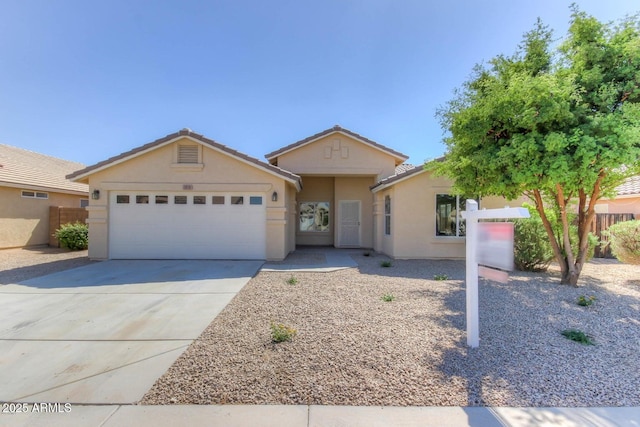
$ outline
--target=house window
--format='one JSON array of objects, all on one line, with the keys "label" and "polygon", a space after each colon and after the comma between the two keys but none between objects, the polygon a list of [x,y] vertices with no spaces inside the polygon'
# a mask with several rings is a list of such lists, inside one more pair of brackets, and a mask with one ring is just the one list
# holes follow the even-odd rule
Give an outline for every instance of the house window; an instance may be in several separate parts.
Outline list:
[{"label": "house window", "polygon": [[187,196],[174,196],[174,204],[179,205],[186,205],[187,203]]},{"label": "house window", "polygon": [[206,203],[206,196],[194,196],[193,199],[193,204],[196,205],[205,205]]},{"label": "house window", "polygon": [[250,205],[262,205],[262,197],[260,196],[251,196],[250,199]]},{"label": "house window", "polygon": [[329,202],[300,202],[300,219],[299,223],[300,231],[309,232],[328,232],[330,223],[329,214]]},{"label": "house window", "polygon": [[22,191],[21,193],[22,197],[27,198],[44,199],[48,199],[48,193],[41,192],[27,191]]},{"label": "house window", "polygon": [[178,145],[178,163],[183,164],[197,164],[199,159],[199,145]]},{"label": "house window", "polygon": [[462,237],[466,235],[466,222],[462,217],[460,213],[466,209],[466,198],[462,196],[458,196],[445,194],[436,194],[436,236]]},{"label": "house window", "polygon": [[168,204],[168,196],[164,195],[156,195],[155,198],[155,203],[158,204]]},{"label": "house window", "polygon": [[243,196],[232,196],[231,199],[231,204],[236,205],[241,205],[244,203],[244,199]]},{"label": "house window", "polygon": [[130,202],[130,196],[128,195],[117,195],[116,198],[116,203],[119,204],[129,204]]},{"label": "house window", "polygon": [[149,196],[147,195],[136,195],[136,204],[148,204],[149,202]]},{"label": "house window", "polygon": [[212,204],[217,205],[224,205],[225,203],[225,197],[223,196],[212,196]]},{"label": "house window", "polygon": [[386,195],[384,201],[385,233],[385,235],[390,235],[391,233],[391,200],[389,195]]}]

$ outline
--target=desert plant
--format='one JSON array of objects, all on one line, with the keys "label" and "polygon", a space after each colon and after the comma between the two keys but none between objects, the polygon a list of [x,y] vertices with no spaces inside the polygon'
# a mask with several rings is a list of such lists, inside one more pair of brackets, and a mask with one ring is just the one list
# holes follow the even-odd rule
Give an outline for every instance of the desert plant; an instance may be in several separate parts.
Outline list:
[{"label": "desert plant", "polygon": [[396,297],[392,294],[390,293],[386,293],[388,294],[384,294],[381,298],[382,301],[386,302],[390,302],[394,301]]},{"label": "desert plant", "polygon": [[596,297],[592,295],[590,296],[580,295],[577,300],[577,304],[584,307],[592,305],[595,301]]},{"label": "desert plant", "polygon": [[633,220],[616,223],[610,226],[607,230],[602,233],[605,238],[608,238],[612,253],[620,262],[637,265],[640,265],[640,220]]},{"label": "desert plant", "polygon": [[541,272],[546,271],[554,257],[546,230],[537,212],[531,212],[531,218],[519,219],[515,221],[514,236],[514,262],[517,269],[523,271]]},{"label": "desert plant", "polygon": [[561,332],[563,336],[571,340],[579,343],[585,345],[594,345],[593,339],[582,331],[575,329],[566,329]]},{"label": "desert plant", "polygon": [[392,266],[392,262],[388,260],[384,260],[386,261],[381,261],[380,266],[383,267],[387,268]]},{"label": "desert plant", "polygon": [[62,246],[71,250],[83,250],[88,248],[88,226],[79,222],[65,224],[55,231],[54,235],[58,240]]},{"label": "desert plant", "polygon": [[280,323],[271,322],[270,326],[271,330],[271,334],[272,342],[277,343],[288,341],[291,341],[297,334],[296,329],[290,327],[284,324]]},{"label": "desert plant", "polygon": [[441,281],[448,280],[448,276],[445,274],[437,274],[433,276],[434,280],[439,281]]},{"label": "desert plant", "polygon": [[287,279],[286,283],[290,285],[296,285],[298,283],[298,279],[292,275],[289,279]]}]

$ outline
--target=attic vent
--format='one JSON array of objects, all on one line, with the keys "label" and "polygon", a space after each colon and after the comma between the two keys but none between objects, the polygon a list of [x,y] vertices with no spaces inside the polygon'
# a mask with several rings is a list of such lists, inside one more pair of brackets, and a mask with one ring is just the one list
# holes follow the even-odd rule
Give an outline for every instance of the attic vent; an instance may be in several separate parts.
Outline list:
[{"label": "attic vent", "polygon": [[186,163],[193,164],[198,163],[198,145],[178,145],[178,163]]}]

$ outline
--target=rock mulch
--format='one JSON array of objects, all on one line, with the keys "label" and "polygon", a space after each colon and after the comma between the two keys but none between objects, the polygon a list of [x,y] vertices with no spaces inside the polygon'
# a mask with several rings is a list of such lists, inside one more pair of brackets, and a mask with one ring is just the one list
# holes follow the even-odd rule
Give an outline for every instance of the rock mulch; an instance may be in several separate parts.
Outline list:
[{"label": "rock mulch", "polygon": [[0,250],[0,285],[12,284],[33,278],[86,265],[92,262],[87,258],[88,250],[72,251],[62,248],[54,248],[46,246],[36,246],[27,248],[5,249]]},{"label": "rock mulch", "polygon": [[[640,406],[640,267],[624,265],[612,260],[596,260],[585,267],[581,288],[559,285],[558,273],[512,273],[509,285],[480,281],[480,347],[472,350],[466,346],[465,321],[464,262],[456,261],[394,260],[389,268],[380,267],[381,256],[352,255],[360,267],[331,273],[295,273],[296,284],[287,284],[291,272],[259,272],[142,399],[141,404],[310,404],[335,405],[506,406]],[[281,322],[298,330],[292,342],[271,343],[270,322]],[[594,338],[595,346],[582,345],[562,337],[562,329],[579,328]],[[581,295],[597,297],[593,306],[581,307],[575,302]],[[396,297],[391,303],[381,300],[386,293]],[[447,275],[447,280],[433,280],[436,275]]]}]

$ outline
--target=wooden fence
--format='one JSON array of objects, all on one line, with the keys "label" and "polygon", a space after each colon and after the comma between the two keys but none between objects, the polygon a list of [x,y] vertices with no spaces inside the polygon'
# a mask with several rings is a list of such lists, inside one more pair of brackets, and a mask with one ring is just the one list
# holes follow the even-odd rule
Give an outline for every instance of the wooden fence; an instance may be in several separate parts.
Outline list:
[{"label": "wooden fence", "polygon": [[601,258],[612,258],[614,257],[611,252],[610,246],[605,243],[609,241],[602,236],[602,232],[608,229],[612,225],[619,222],[634,220],[634,214],[596,214],[596,218],[592,226],[591,232],[596,235],[599,240],[603,242],[602,244],[596,247],[594,257]]},{"label": "wooden fence", "polygon": [[78,222],[85,223],[88,216],[88,211],[84,208],[76,208],[66,207],[50,206],[49,217],[49,246],[54,247],[60,247],[58,240],[54,236],[55,231],[60,228],[61,225]]}]

